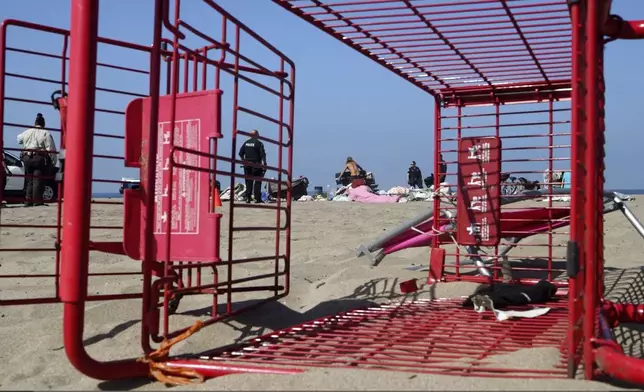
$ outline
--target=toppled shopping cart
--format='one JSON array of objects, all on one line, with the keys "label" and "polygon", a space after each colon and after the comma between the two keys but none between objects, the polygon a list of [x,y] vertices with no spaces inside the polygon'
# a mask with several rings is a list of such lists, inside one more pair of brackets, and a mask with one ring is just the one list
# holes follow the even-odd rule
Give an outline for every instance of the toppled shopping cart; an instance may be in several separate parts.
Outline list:
[{"label": "toppled shopping cart", "polygon": [[[528,275],[517,280],[533,284],[541,273],[559,289],[545,304],[549,312],[535,319],[498,322],[491,311],[479,314],[461,305],[463,299],[419,301],[354,310],[278,331],[244,343],[188,356],[169,356],[171,345],[209,325],[289,294],[292,149],[295,67],[291,60],[211,0],[189,3],[221,22],[221,34],[206,34],[190,23],[184,10],[189,4],[176,1],[172,20],[169,0],[155,0],[153,45],[124,42],[97,36],[98,0],[72,0],[71,31],[11,20],[2,26],[2,56],[19,49],[7,44],[7,29],[40,31],[61,38],[61,60],[61,85],[67,87],[64,134],[68,168],[65,174],[65,200],[57,206],[65,221],[57,226],[59,240],[51,250],[56,256],[56,280],[64,282],[51,298],[3,300],[1,304],[64,302],[65,353],[80,372],[101,379],[153,376],[168,383],[182,383],[238,372],[298,373],[308,366],[370,368],[445,374],[514,377],[573,377],[581,365],[588,380],[601,372],[623,380],[644,383],[642,361],[626,356],[611,338],[610,329],[620,322],[642,322],[642,307],[635,304],[615,304],[602,300],[603,260],[604,109],[603,46],[612,39],[644,38],[643,23],[626,21],[610,15],[610,1],[600,0],[519,2],[506,0],[437,1],[371,0],[349,2],[273,0],[277,4],[354,49],[431,95],[435,103],[434,143],[435,182],[444,175],[458,182],[455,205],[436,197],[431,229],[441,231],[430,239],[432,281],[462,280],[491,283],[502,280],[502,247],[512,235],[502,228],[510,220],[530,223],[511,225],[519,235],[537,239],[523,259],[539,261],[539,266],[513,268]],[[124,116],[125,165],[140,171],[141,189],[125,191],[123,242],[90,242],[92,161],[96,158],[94,137],[111,137],[94,132],[94,112]],[[142,359],[100,363],[89,356],[83,345],[85,301],[142,298]],[[533,211],[535,206],[501,203],[501,173],[541,173],[546,162],[549,171],[568,170],[571,174],[569,211],[562,212],[549,201],[541,213],[511,213],[514,207]],[[241,163],[273,172],[263,180],[277,185],[276,205],[247,205],[228,199],[229,228],[225,236],[220,228],[222,213],[212,209],[213,178],[226,178],[231,185],[245,175],[236,171]],[[91,251],[123,255],[142,263],[143,291],[136,294],[87,295]],[[279,149],[278,166],[258,165],[236,159],[238,137],[251,135],[237,125],[237,116],[252,116],[270,123],[278,137],[261,139]],[[96,72],[100,66],[141,75],[150,83],[143,92],[121,92],[129,98],[121,110],[98,108],[92,94],[106,90]],[[551,370],[523,369],[491,365],[487,360],[496,355],[538,346],[559,349],[562,361]],[[203,295],[213,298],[212,315],[203,322],[179,327],[169,321],[182,296]],[[235,259],[236,232],[265,231],[276,233],[275,254]],[[145,59],[145,70],[97,62],[96,47],[111,46]],[[257,227],[237,226],[232,216],[238,208],[275,209],[275,224]],[[276,113],[269,114],[244,106],[242,85],[260,89],[274,97]],[[233,278],[236,266],[243,263],[274,263],[274,273]],[[246,53],[246,40],[252,40],[274,58],[270,67]],[[491,248],[484,261],[487,274],[477,274],[471,248]],[[233,297],[240,293],[257,295],[253,305],[235,309]],[[232,101],[224,113],[222,79],[229,76]],[[221,126],[223,115],[231,115],[233,129],[227,132]],[[15,76],[1,61],[2,81]],[[442,174],[438,162],[442,153],[448,170]],[[527,233],[539,221],[539,233]],[[541,189],[552,195],[552,183]],[[227,243],[227,252],[220,252],[220,243]]]}]

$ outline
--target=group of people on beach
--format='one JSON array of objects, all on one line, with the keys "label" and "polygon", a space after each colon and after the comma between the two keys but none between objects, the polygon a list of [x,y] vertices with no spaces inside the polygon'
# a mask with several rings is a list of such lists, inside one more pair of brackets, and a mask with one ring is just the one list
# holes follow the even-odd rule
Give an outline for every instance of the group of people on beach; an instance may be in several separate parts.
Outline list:
[{"label": "group of people on beach", "polygon": [[[434,172],[427,178],[423,179],[421,170],[417,165],[415,161],[412,161],[407,173],[407,183],[411,188],[420,189],[424,188],[423,183],[429,188],[434,185]],[[349,180],[361,179],[364,171],[356,161],[351,156],[346,159],[345,165],[340,173],[342,176],[345,172],[349,172]],[[442,154],[439,154],[439,183],[445,182],[447,166],[443,158]]]},{"label": "group of people on beach", "polygon": [[[428,188],[432,187],[434,183],[435,174],[433,173],[428,177],[423,179],[421,169],[417,165],[415,161],[412,161],[410,166],[407,172],[407,181],[408,185],[412,188],[419,189],[423,189],[423,183]],[[443,158],[442,154],[439,154],[439,183],[444,182],[446,178],[447,166]]]}]

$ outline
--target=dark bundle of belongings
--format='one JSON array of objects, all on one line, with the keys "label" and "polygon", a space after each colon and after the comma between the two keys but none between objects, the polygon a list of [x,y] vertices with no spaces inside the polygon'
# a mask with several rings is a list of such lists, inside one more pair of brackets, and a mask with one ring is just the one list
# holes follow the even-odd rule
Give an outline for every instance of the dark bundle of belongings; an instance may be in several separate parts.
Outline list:
[{"label": "dark bundle of belongings", "polygon": [[510,183],[521,186],[523,190],[539,190],[541,187],[539,181],[531,181],[523,177],[517,177],[519,178],[513,176],[509,173],[501,173],[501,183]]},{"label": "dark bundle of belongings", "polygon": [[[297,200],[303,196],[308,194],[308,189],[309,181],[307,177],[301,177],[293,180],[292,185],[292,193],[291,195],[293,200]],[[276,184],[268,183],[268,189],[269,197],[272,199],[278,199],[278,188]],[[281,189],[280,196],[283,200],[286,198],[287,186],[282,184]]]},{"label": "dark bundle of belongings", "polygon": [[[366,186],[370,187],[373,192],[378,192],[378,185],[375,180],[375,176],[370,172],[365,171],[362,167],[358,166],[360,171],[358,178],[364,180]],[[352,183],[355,178],[351,177],[349,172],[345,171],[344,173],[336,173],[335,175],[336,185],[346,186]]]},{"label": "dark bundle of belongings", "polygon": [[[429,188],[434,186],[434,183],[435,177],[433,173],[432,174],[425,178],[423,181],[426,187]],[[446,179],[446,175],[441,175],[439,179],[439,184],[443,183]]]},{"label": "dark bundle of belongings", "polygon": [[531,285],[526,285],[503,283],[499,283],[492,285],[482,285],[477,288],[475,292],[464,301],[463,307],[474,307],[475,309],[483,307],[487,309],[502,309],[511,306],[518,306],[534,304],[543,304],[551,300],[555,295],[557,291],[557,287],[553,284],[545,280],[541,280],[537,284]]},{"label": "dark bundle of belongings", "polygon": [[537,190],[541,189],[539,181],[535,180],[536,181],[530,181],[523,177],[519,177],[518,182],[523,186],[525,190]]}]

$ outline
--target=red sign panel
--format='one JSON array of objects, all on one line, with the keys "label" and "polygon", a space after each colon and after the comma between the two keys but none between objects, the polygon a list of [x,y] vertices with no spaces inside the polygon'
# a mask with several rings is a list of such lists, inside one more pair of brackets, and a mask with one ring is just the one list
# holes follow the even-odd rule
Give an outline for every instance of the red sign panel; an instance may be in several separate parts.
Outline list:
[{"label": "red sign panel", "polygon": [[[157,260],[166,260],[166,241],[170,241],[170,261],[215,261],[219,259],[219,220],[222,215],[209,212],[210,198],[210,173],[202,169],[210,169],[210,158],[199,153],[210,154],[210,138],[220,138],[220,104],[221,92],[217,90],[180,94],[176,98],[174,132],[171,124],[172,96],[160,97],[158,124],[158,139],[149,141],[149,126],[150,98],[138,99],[131,102],[126,111],[126,167],[140,167],[141,190],[125,190],[124,195],[125,202],[124,247],[130,257],[142,259],[145,215],[145,193],[154,191],[154,235]],[[149,162],[147,155],[148,143],[157,143],[157,162]],[[147,184],[145,180],[147,170],[155,170],[155,184]]]},{"label": "red sign panel", "polygon": [[457,226],[458,242],[463,245],[496,246],[500,241],[501,157],[501,140],[497,137],[471,137],[459,139],[458,164]]}]

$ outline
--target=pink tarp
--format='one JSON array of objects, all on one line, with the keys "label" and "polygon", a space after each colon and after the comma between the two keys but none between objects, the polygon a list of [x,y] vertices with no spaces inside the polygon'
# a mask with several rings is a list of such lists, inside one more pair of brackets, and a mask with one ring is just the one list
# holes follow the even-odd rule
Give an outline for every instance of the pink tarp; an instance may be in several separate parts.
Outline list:
[{"label": "pink tarp", "polygon": [[401,196],[379,195],[372,192],[369,187],[364,185],[353,188],[349,187],[347,191],[347,195],[351,201],[359,202],[364,203],[379,204],[390,203],[396,203],[400,200]]}]

